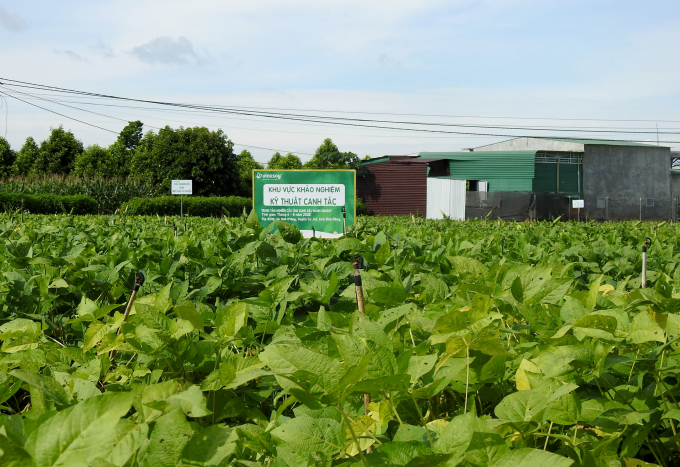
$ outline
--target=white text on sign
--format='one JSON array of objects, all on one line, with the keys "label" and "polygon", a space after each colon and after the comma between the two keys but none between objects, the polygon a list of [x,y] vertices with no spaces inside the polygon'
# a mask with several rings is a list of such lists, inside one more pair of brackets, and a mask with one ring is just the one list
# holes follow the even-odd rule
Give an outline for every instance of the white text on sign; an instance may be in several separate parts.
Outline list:
[{"label": "white text on sign", "polygon": [[263,202],[265,206],[344,206],[345,202],[345,186],[341,184],[264,184]]}]

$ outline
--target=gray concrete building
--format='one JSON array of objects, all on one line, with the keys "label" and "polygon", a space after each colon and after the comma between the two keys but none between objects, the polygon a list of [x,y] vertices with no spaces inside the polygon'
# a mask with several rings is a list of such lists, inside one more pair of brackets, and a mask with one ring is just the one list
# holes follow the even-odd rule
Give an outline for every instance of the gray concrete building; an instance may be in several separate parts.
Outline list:
[{"label": "gray concrete building", "polygon": [[[533,192],[548,192],[555,195],[566,195],[569,190],[571,199],[575,195],[585,201],[584,211],[588,218],[599,220],[666,220],[677,217],[677,206],[680,193],[680,171],[671,171],[671,148],[638,143],[606,140],[535,137],[523,137],[471,149],[472,152],[492,152],[537,151],[533,188]],[[560,167],[562,163],[562,178],[567,176],[567,168],[575,174],[576,194],[572,187],[568,190],[561,190],[564,183],[560,181]],[[570,167],[565,166],[565,161],[569,161]]]}]

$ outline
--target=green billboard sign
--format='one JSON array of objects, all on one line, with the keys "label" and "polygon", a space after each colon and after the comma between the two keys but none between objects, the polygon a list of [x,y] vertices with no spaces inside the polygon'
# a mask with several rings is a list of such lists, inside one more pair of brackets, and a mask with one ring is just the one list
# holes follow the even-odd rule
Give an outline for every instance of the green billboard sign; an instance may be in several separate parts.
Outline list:
[{"label": "green billboard sign", "polygon": [[[352,170],[253,170],[253,206],[263,228],[278,220],[288,222],[298,227],[303,235],[308,238],[312,236],[334,238],[343,235],[344,224],[349,225],[354,224],[355,218],[356,172]],[[346,219],[343,218],[343,208],[345,209]]]}]

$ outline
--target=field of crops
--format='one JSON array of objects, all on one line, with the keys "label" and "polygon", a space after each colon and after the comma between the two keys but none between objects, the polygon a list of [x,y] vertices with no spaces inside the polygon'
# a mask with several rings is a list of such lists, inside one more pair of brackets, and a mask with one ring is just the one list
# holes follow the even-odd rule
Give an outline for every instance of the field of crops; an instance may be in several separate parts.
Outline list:
[{"label": "field of crops", "polygon": [[[680,228],[673,224],[524,223],[432,221],[410,218],[361,218],[346,238],[338,240],[301,240],[293,228],[273,235],[252,219],[192,219],[174,237],[172,224],[158,218],[27,216],[24,223],[4,215],[0,220],[0,466],[290,466],[463,466],[532,467],[677,465],[680,460],[680,348]],[[354,254],[362,254],[366,267],[361,272],[367,313],[359,314],[351,273]],[[122,316],[139,269],[147,275],[127,322]],[[640,289],[641,251],[644,238],[651,237],[646,289]],[[367,414],[364,409],[364,394],[371,395]]]}]

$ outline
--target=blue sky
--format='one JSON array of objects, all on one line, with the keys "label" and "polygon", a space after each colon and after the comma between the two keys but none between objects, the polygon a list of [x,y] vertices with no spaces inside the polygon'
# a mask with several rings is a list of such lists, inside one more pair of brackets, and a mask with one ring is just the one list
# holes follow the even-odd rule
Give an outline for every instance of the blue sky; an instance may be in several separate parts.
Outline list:
[{"label": "blue sky", "polygon": [[[159,100],[262,107],[463,116],[419,118],[424,121],[463,123],[621,127],[650,130],[680,128],[676,109],[680,107],[680,84],[677,59],[680,42],[680,2],[511,0],[331,1],[211,1],[207,0],[15,1],[0,1],[0,77],[89,91]],[[431,136],[356,128],[344,128],[198,115],[170,115],[130,109],[97,110],[123,119],[139,119],[152,126],[204,125],[223,129],[235,143],[309,153],[328,135],[344,150],[372,156],[442,150],[457,150],[501,140],[487,137]],[[109,144],[116,136],[9,99],[7,138],[17,150],[29,134],[42,141],[51,127],[63,124],[86,144]],[[469,116],[635,119],[649,122],[599,122],[473,118]],[[62,113],[117,131],[124,122],[61,108]],[[267,160],[272,151],[252,149],[257,159]],[[4,116],[0,114],[0,135],[4,134]],[[680,136],[668,135],[667,141],[680,141]]]}]

